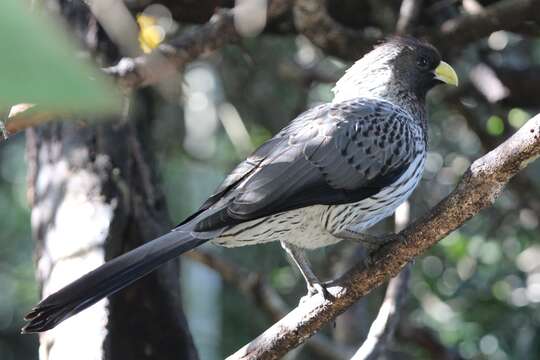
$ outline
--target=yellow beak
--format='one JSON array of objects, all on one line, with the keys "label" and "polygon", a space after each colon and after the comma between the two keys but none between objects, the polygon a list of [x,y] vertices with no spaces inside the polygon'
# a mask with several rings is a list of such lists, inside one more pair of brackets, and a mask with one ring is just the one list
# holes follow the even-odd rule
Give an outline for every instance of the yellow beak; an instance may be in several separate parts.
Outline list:
[{"label": "yellow beak", "polygon": [[457,74],[453,68],[447,63],[443,61],[441,61],[434,71],[435,77],[435,79],[439,80],[447,84],[458,86],[459,80]]}]

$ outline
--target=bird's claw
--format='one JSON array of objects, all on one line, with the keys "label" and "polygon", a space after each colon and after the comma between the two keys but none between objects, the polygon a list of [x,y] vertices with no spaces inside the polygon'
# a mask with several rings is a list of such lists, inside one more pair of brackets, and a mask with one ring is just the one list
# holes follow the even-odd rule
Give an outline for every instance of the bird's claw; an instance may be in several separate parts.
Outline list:
[{"label": "bird's claw", "polygon": [[324,297],[327,298],[330,294],[324,285],[320,283],[313,283],[308,289],[308,295],[313,296],[319,294],[320,294]]},{"label": "bird's claw", "polygon": [[375,261],[373,257],[373,256],[372,252],[368,252],[364,258],[363,261],[364,268],[368,268],[374,265]]},{"label": "bird's claw", "polygon": [[328,300],[328,301],[333,299],[333,297],[327,289],[325,285],[319,282],[315,283],[313,283],[308,285],[308,293],[300,299],[300,305],[304,304],[305,303],[315,296],[322,296],[325,301]]},{"label": "bird's claw", "polygon": [[[376,252],[388,244],[396,240],[396,234],[390,234],[388,235],[384,235],[375,237],[371,236],[372,241],[368,242],[362,242],[366,250],[366,255],[363,260],[364,267],[371,267],[375,262],[375,256]],[[377,241],[373,241],[374,238]]]}]

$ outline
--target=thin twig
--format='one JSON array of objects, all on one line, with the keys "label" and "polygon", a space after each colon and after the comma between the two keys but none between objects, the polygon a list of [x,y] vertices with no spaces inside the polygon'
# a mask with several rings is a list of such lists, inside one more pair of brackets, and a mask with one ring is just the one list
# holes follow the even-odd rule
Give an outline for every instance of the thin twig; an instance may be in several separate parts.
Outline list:
[{"label": "thin twig", "polygon": [[45,112],[41,110],[33,104],[22,103],[12,106],[5,121],[3,121],[3,140],[25,129],[53,119],[58,117],[60,114],[54,114],[51,112]]},{"label": "thin twig", "polygon": [[365,341],[350,360],[370,360],[377,359],[385,350],[388,344],[392,339],[394,331],[399,319],[399,311],[404,300],[410,275],[411,268],[409,264],[395,277],[389,282],[384,299],[376,318],[373,322]]},{"label": "thin twig", "polygon": [[400,8],[398,21],[396,27],[396,33],[401,34],[405,34],[410,33],[412,28],[415,24],[421,10],[423,1],[421,0],[403,0]]}]

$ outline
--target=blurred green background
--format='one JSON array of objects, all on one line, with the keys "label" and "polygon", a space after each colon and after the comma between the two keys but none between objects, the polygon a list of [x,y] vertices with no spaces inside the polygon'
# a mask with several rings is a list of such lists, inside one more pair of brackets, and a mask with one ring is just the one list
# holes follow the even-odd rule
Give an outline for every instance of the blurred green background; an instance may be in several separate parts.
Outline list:
[{"label": "blurred green background", "polygon": [[[484,211],[415,261],[407,297],[393,349],[412,358],[431,358],[428,350],[404,335],[409,331],[427,331],[459,359],[534,359],[540,357],[540,246],[538,242],[539,164],[534,164],[520,176],[522,180],[515,182],[510,191],[505,191],[492,208]],[[164,102],[153,125],[153,150],[158,159],[160,171],[172,218],[179,220],[190,214],[220,182],[226,173],[251,150],[304,109],[331,99],[331,83],[307,80],[299,74],[309,69],[332,78],[339,77],[349,63],[327,57],[304,38],[295,35],[277,36],[268,35],[242,41],[242,46],[229,46],[200,61],[190,64],[185,73],[182,104]],[[0,360],[37,359],[37,337],[19,335],[23,315],[38,299],[32,259],[33,247],[30,230],[30,214],[26,199],[25,134],[17,134],[0,145]],[[464,96],[461,102],[475,115],[476,129],[447,100],[447,89],[437,89],[430,95],[430,150],[422,183],[411,200],[412,218],[425,213],[450,191],[473,160],[485,152],[486,139],[494,145],[522,125],[538,108],[498,107],[482,106]],[[269,326],[272,321],[237,289],[223,282],[219,275],[199,264],[186,259],[183,263],[183,282],[186,312],[201,359],[220,359],[235,351]],[[222,249],[211,245],[207,248],[255,272],[262,273],[293,308],[304,293],[304,282],[289,264],[277,243],[246,248]],[[507,32],[499,32],[474,44],[497,64],[519,64],[526,67],[540,66],[540,41]],[[378,308],[385,289],[378,289],[352,311],[337,319],[335,327],[329,326],[323,331],[338,343],[349,345],[359,344]],[[325,279],[335,278],[360,254],[354,244],[340,244],[310,253],[316,270]],[[479,60],[474,51],[468,48],[453,64],[466,85],[469,73]],[[346,317],[349,323],[352,316],[354,327],[346,337],[340,331]],[[392,219],[374,229],[378,233],[391,231]],[[318,358],[307,348],[298,355],[302,359]]]}]

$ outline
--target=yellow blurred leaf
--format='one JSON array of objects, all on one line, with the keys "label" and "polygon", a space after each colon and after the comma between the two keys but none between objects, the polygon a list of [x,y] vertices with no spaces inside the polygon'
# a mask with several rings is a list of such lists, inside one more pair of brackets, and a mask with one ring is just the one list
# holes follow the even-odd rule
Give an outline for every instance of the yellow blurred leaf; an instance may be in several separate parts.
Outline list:
[{"label": "yellow blurred leaf", "polygon": [[146,53],[150,52],[155,48],[163,41],[165,36],[165,32],[162,27],[158,25],[155,17],[150,16],[142,14],[137,15],[137,22],[140,28],[139,37],[139,41],[141,49]]}]

